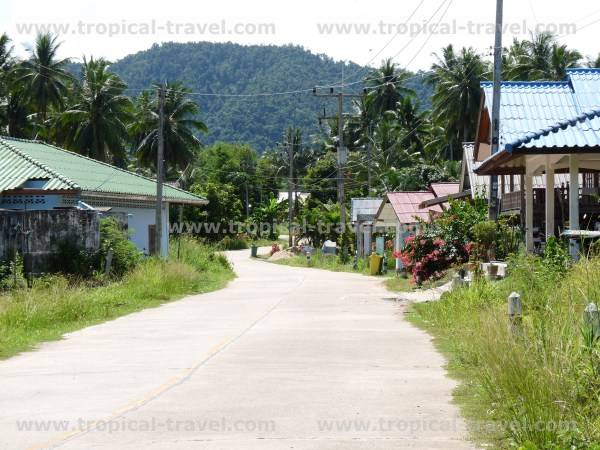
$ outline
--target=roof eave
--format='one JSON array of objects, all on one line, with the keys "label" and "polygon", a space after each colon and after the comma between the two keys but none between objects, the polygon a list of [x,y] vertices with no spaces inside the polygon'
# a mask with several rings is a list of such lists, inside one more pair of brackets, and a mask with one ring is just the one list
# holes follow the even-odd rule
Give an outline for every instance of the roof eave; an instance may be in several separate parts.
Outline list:
[{"label": "roof eave", "polygon": [[[150,196],[126,194],[111,193],[92,191],[82,191],[82,197],[90,197],[106,199],[125,200],[145,202],[156,202],[156,196]],[[201,206],[209,204],[208,200],[202,198],[192,199],[182,199],[165,196],[163,199],[163,203],[179,204],[186,205]]]}]

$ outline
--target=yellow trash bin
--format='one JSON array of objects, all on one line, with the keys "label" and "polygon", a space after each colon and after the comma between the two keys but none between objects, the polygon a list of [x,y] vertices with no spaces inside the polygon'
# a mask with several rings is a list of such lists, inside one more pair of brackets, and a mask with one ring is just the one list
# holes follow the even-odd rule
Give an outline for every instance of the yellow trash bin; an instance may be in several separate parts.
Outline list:
[{"label": "yellow trash bin", "polygon": [[370,275],[376,275],[380,273],[381,269],[381,265],[383,258],[375,253],[372,253],[370,257]]}]

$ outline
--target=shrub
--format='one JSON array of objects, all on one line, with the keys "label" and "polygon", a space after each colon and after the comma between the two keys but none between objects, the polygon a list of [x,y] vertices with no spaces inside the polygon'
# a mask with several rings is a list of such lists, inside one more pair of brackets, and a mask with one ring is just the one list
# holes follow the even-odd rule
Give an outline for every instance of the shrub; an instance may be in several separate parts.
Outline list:
[{"label": "shrub", "polygon": [[495,258],[495,247],[498,235],[497,225],[496,222],[490,221],[483,221],[474,225],[473,230],[474,239],[475,241],[479,258],[487,260],[491,260]]},{"label": "shrub", "polygon": [[86,278],[92,276],[94,272],[100,270],[101,266],[101,259],[99,251],[87,250],[76,244],[76,239],[66,239],[58,244],[58,251],[50,258],[49,267],[49,272],[54,273],[61,273],[69,275],[74,275]]},{"label": "shrub", "polygon": [[111,268],[111,273],[117,276],[121,276],[136,266],[142,260],[142,255],[135,245],[128,239],[127,235],[121,228],[118,222],[115,218],[109,217],[101,220],[100,225],[100,247],[99,258],[104,265],[109,249],[112,248],[113,254]]},{"label": "shrub", "polygon": [[565,246],[560,243],[553,235],[547,241],[545,246],[543,255],[545,263],[550,266],[558,270],[564,270],[568,268],[572,261],[570,256]]},{"label": "shrub", "polygon": [[225,236],[218,245],[218,248],[222,250],[242,250],[248,248],[248,244],[246,240],[240,237]]},{"label": "shrub", "polygon": [[438,279],[442,277],[447,269],[449,269],[453,264],[465,262],[468,258],[467,246],[460,246],[458,241],[448,242],[438,237],[438,230],[434,228],[428,228],[414,236],[408,237],[405,241],[405,247],[399,256],[407,271],[412,273],[414,281],[419,284],[430,279]]}]

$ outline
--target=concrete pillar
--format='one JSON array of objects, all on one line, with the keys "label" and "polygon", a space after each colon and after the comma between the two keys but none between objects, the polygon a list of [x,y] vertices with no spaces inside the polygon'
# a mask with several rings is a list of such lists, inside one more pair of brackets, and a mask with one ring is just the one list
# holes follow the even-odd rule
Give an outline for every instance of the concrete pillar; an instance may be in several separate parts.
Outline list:
[{"label": "concrete pillar", "polygon": [[524,185],[523,187],[525,195],[525,234],[526,248],[527,252],[534,252],[533,231],[533,176],[531,172],[527,172],[524,177]]},{"label": "concrete pillar", "polygon": [[[579,219],[579,162],[578,155],[569,155],[569,173],[570,177],[569,188],[569,228],[572,230],[580,230]],[[570,254],[575,261],[579,258],[579,244],[577,239],[570,239]]]},{"label": "concrete pillar", "polygon": [[546,157],[546,173],[545,178],[546,190],[545,195],[546,199],[545,206],[546,238],[547,239],[555,235],[554,231],[555,227],[555,202],[554,179],[554,169],[550,162],[550,157]]},{"label": "concrete pillar", "polygon": [[371,252],[372,238],[373,226],[371,225],[365,225],[363,229],[364,229],[364,256],[370,256]]},{"label": "concrete pillar", "polygon": [[360,257],[364,256],[363,235],[363,228],[364,224],[358,221],[354,223],[355,229],[356,252],[357,256]]}]

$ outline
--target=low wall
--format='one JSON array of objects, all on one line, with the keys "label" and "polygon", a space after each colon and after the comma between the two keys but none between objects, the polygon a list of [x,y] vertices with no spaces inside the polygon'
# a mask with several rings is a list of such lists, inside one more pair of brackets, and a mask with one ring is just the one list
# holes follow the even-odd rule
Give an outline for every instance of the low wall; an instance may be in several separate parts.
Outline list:
[{"label": "low wall", "polygon": [[15,251],[23,255],[26,271],[36,274],[47,271],[52,256],[58,253],[60,245],[67,241],[81,249],[90,250],[98,250],[100,245],[99,232],[99,221],[98,212],[72,209],[56,210],[0,211],[0,260],[6,261],[14,257]]}]

